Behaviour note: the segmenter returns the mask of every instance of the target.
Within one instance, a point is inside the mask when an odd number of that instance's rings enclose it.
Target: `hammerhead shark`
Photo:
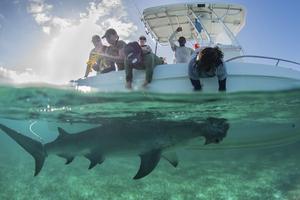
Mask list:
[[[114,154],[122,154],[126,153],[132,155],[139,155],[141,160],[139,170],[133,179],[139,179],[144,177],[151,173],[157,165],[162,157],[175,167],[179,164],[176,154],[172,152],[174,148],[187,143],[191,140],[200,137],[205,137],[205,144],[218,143],[225,137],[229,128],[229,125],[226,119],[218,118],[209,118],[201,122],[187,121],[140,121],[142,122],[123,120],[111,121],[104,123],[100,126],[77,133],[71,134],[58,126],[58,137],[52,142],[44,144],[20,133],[0,123],[0,129],[13,139],[33,157],[35,161],[35,171],[34,176],[37,176],[43,167],[45,159],[48,155],[54,154],[66,159],[66,164],[70,164],[76,156],[83,156],[90,160],[89,170],[103,162],[105,157]]]

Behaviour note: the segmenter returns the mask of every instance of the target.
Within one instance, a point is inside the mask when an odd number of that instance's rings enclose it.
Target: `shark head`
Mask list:
[[[229,125],[226,119],[222,118],[209,118],[205,121],[207,122],[207,126],[206,130],[203,135],[205,138],[205,145],[213,143],[220,143],[227,134],[228,128],[229,130]]]

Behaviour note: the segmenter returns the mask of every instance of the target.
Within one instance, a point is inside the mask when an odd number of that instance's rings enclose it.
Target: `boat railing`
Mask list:
[[[298,66],[299,68],[300,64],[300,63],[284,59],[272,57],[263,56],[251,55],[244,55],[240,56],[237,56],[226,60],[225,62],[229,62],[231,61],[240,59],[245,58],[255,58],[268,60],[272,60],[276,61],[276,64],[274,65],[278,66],[280,62],[282,62],[294,64]]]

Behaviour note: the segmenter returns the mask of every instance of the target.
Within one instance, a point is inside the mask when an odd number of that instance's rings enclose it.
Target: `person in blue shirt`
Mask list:
[[[199,91],[202,90],[202,86],[200,80],[200,78],[212,77],[217,76],[218,80],[219,87],[219,91],[226,91],[226,83],[227,73],[225,65],[223,61],[223,56],[224,58],[223,52],[217,47],[211,48],[213,47],[206,47],[201,51],[197,54],[194,55],[191,59],[188,66],[188,72],[190,80],[193,86],[195,91]]]

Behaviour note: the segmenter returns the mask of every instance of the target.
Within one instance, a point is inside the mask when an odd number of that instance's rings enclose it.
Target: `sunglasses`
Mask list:
[[[139,40],[146,40],[146,38],[139,38]]]

